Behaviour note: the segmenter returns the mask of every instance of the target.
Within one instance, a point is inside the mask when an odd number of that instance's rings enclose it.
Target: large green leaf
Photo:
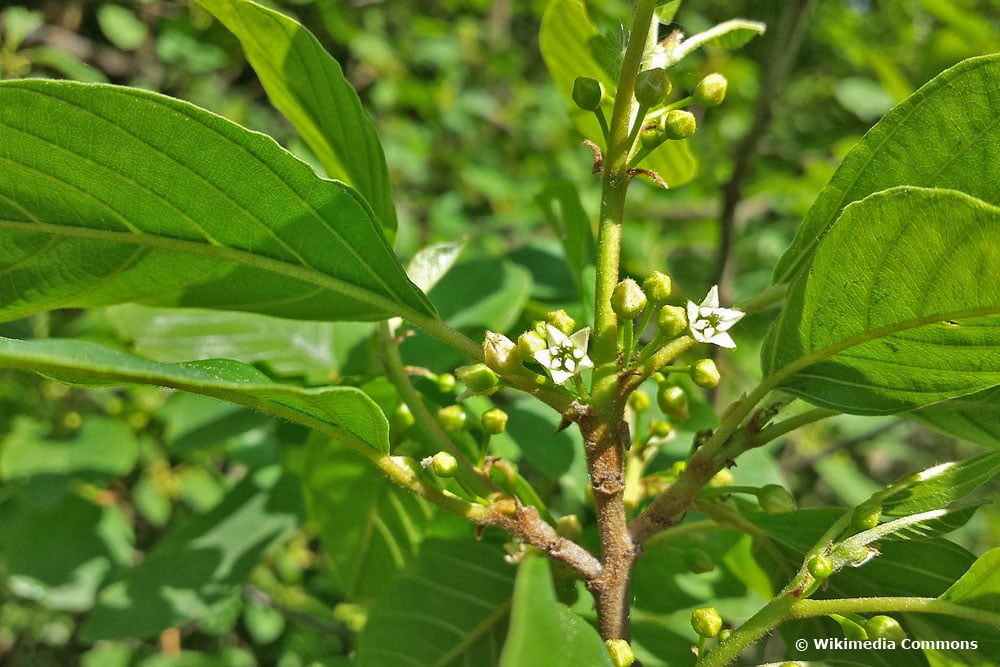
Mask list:
[[[111,86],[28,80],[0,82],[0,319],[15,319],[44,309],[135,301],[158,305],[191,306],[250,311],[300,319],[377,319],[398,315],[424,322],[435,313],[424,295],[407,279],[369,207],[356,192],[343,184],[318,178],[311,169],[269,139],[184,102],[138,90]]]
[[[425,543],[419,556],[386,587],[358,639],[356,665],[360,667],[383,667],[390,664],[405,667],[492,667],[496,665],[510,611],[513,580],[511,567],[504,562],[501,550],[492,544],[469,540],[458,541],[433,540]],[[601,663],[580,662],[567,664],[591,665]],[[520,664],[558,664],[525,662]]]
[[[945,433],[984,446],[1000,450],[1000,387],[994,387],[978,393],[957,398],[930,406],[908,414],[909,417]]]
[[[776,266],[772,283],[790,282],[808,270],[811,258],[821,240],[835,224],[845,206],[876,192],[900,185],[947,188],[961,191],[993,204],[1000,205],[1000,106],[1000,58],[1000,54],[970,59],[949,69],[925,85],[886,115],[851,151],[806,215],[791,246]]]
[[[348,387],[308,389],[274,383],[252,367],[228,360],[217,360],[175,365],[152,362],[89,342],[56,339],[31,341],[0,338],[0,368],[10,368],[39,373],[64,382],[95,385],[104,384],[154,384],[212,396],[268,413],[315,429],[334,437],[371,458],[388,451],[388,423],[378,406],[362,391]]]
[[[858,414],[886,414],[912,409],[1000,384],[1000,209],[958,192],[901,187],[878,193],[848,207],[816,249],[810,271],[797,278],[761,352],[764,375],[777,374],[781,387],[816,404]]]
[[[613,95],[616,88],[616,74],[610,71],[618,56],[617,52],[608,53],[610,47],[591,21],[583,0],[550,0],[543,15],[539,37],[541,53],[553,79],[569,104],[571,118],[575,127],[589,139],[603,145],[601,129],[593,113],[581,109],[572,103],[571,93],[576,77],[585,76],[600,81],[607,92]],[[696,162],[688,150],[686,141],[667,141],[642,162],[642,166],[658,173],[671,188],[689,182],[696,173]],[[610,117],[611,105],[605,103],[605,115]]]
[[[384,154],[378,136],[355,91],[345,78],[342,69],[305,27],[289,17],[246,0],[195,0],[228,28],[240,41],[246,56],[275,107],[283,113],[300,133],[330,177],[343,180],[354,186],[368,201],[390,237],[395,236],[396,220]]]
[[[888,516],[900,516],[944,508],[950,504],[966,497],[982,485],[1000,474],[1000,452],[990,452],[959,462],[949,462],[940,464],[892,485],[895,490],[884,497],[882,504],[884,514]]]
[[[501,656],[500,667],[519,667],[525,665],[586,665],[590,667],[612,666],[611,659],[596,629],[557,600],[551,577],[549,562],[540,555],[529,555],[520,565],[516,580],[509,634]]]
[[[138,565],[102,591],[82,630],[85,640],[154,636],[164,629],[206,613],[210,605],[229,596],[271,548],[286,538],[302,521],[301,497],[298,480],[274,467],[260,470],[240,482],[219,505],[206,514],[197,516],[160,540]]]

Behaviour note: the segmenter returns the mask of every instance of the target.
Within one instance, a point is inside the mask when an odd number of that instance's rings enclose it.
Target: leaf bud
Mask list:
[[[450,393],[454,391],[456,386],[456,380],[455,376],[449,373],[442,373],[437,376],[436,380],[436,384],[439,390],[443,393]]]
[[[719,634],[722,628],[722,619],[717,610],[712,607],[702,607],[694,610],[691,615],[691,624],[696,633],[700,636],[706,638],[712,638]]]
[[[563,333],[568,336],[572,334],[576,327],[576,321],[563,309],[547,312],[545,318],[545,322],[551,325]]]
[[[546,348],[547,344],[544,336],[540,335],[535,330],[529,330],[519,336],[517,343],[517,354],[520,360],[524,361],[529,360],[533,360],[535,353]]]
[[[573,102],[580,108],[587,111],[596,111],[600,106],[604,93],[602,84],[594,78],[580,76],[575,79],[571,95]]]
[[[639,73],[636,80],[635,89],[635,96],[640,105],[648,107],[654,107],[662,103],[663,99],[670,91],[672,86],[665,70],[661,68],[653,68]]]
[[[642,282],[642,289],[649,301],[654,304],[659,305],[666,302],[672,291],[672,282],[670,276],[658,271],[654,271]]]
[[[680,421],[684,421],[688,419],[689,415],[689,401],[686,393],[680,386],[663,385],[658,388],[657,395],[657,402],[660,409],[664,414]]]
[[[484,338],[483,349],[485,360],[488,366],[500,372],[505,373],[514,371],[521,365],[522,361],[518,354],[518,346],[506,336],[500,333],[487,331]]]
[[[627,640],[618,638],[620,639],[613,639],[605,640],[605,646],[611,658],[611,661],[614,667],[629,667],[634,663],[636,658],[633,650]]]
[[[757,494],[760,507],[769,514],[780,514],[790,512],[796,510],[796,502],[789,492],[782,486],[775,484],[770,484],[762,487]]]
[[[865,629],[869,637],[873,639],[882,639],[892,641],[900,641],[908,635],[896,619],[892,617],[884,615],[878,615],[871,618],[866,622]]]
[[[818,554],[809,559],[807,563],[807,569],[814,578],[821,581],[830,577],[833,573],[834,569],[834,565],[830,558],[822,554]]]
[[[693,114],[687,111],[675,109],[667,113],[664,119],[664,129],[669,139],[676,140],[686,139],[694,135],[697,130],[697,123]]]
[[[637,413],[645,412],[650,406],[651,402],[648,394],[642,391],[635,391],[628,396],[628,404],[631,409]]]
[[[496,373],[490,367],[483,363],[477,363],[471,365],[460,367],[454,372],[457,376],[473,394],[486,394],[491,393],[497,389],[499,385],[499,378]]]
[[[561,536],[571,540],[577,540],[582,536],[583,532],[582,526],[579,517],[575,514],[568,514],[560,517],[556,523],[556,532]]]
[[[660,310],[657,317],[657,324],[660,335],[665,338],[672,339],[688,328],[688,323],[685,309],[678,306],[665,305]]]
[[[437,415],[440,422],[445,431],[456,433],[464,431],[466,427],[467,417],[465,410],[460,405],[452,405],[439,409]]]
[[[852,525],[856,530],[860,531],[872,529],[878,525],[880,521],[882,513],[882,509],[879,503],[867,500],[856,507],[852,515]]]
[[[719,383],[721,376],[713,360],[708,358],[704,358],[696,362],[691,366],[690,373],[693,382],[702,388],[709,389],[716,387]]]
[[[694,91],[693,96],[695,102],[706,107],[714,107],[720,105],[724,99],[726,94],[728,84],[727,80],[722,74],[716,73],[711,73],[704,77],[697,85]]]
[[[496,435],[505,432],[507,423],[509,418],[508,414],[500,408],[494,407],[484,412],[481,416],[481,421],[485,432],[490,435]]]
[[[653,436],[659,438],[665,438],[669,436],[672,428],[669,422],[658,420],[653,420],[650,426],[650,430]]]
[[[633,320],[641,315],[647,304],[647,298],[644,292],[632,278],[626,278],[617,284],[613,290],[611,298],[612,309],[618,317],[627,320]]]
[[[454,476],[458,469],[458,461],[453,455],[445,451],[440,451],[429,458],[429,465],[434,474],[439,477],[450,477]]]
[[[701,574],[714,571],[715,567],[715,563],[711,556],[704,550],[698,548],[685,551],[683,559],[685,565],[690,572],[697,574]]]
[[[393,413],[392,420],[392,428],[400,433],[402,433],[409,429],[415,423],[415,419],[407,403],[401,402],[396,408]]]

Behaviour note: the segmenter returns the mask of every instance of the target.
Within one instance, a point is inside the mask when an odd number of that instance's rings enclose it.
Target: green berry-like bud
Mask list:
[[[637,413],[642,413],[649,409],[651,402],[649,395],[642,391],[635,391],[628,396],[628,404],[631,409]]]
[[[633,320],[641,315],[647,304],[647,297],[638,284],[632,278],[626,278],[618,283],[614,288],[611,299],[612,309],[618,317],[627,320]]]
[[[672,282],[669,276],[659,271],[655,271],[642,282],[642,289],[649,301],[657,305],[665,303],[668,299],[672,291]]]
[[[457,376],[473,394],[484,394],[493,392],[498,388],[499,382],[499,378],[496,373],[490,367],[483,363],[477,363],[471,365],[458,368],[455,372]]]
[[[533,330],[529,330],[518,337],[517,346],[517,354],[520,360],[525,361],[533,359],[535,353],[547,348],[546,339]]]
[[[868,530],[878,525],[882,515],[882,509],[880,503],[869,501],[865,501],[855,508],[852,517],[852,526],[859,531]]]
[[[545,322],[551,325],[568,336],[572,334],[576,327],[576,321],[563,309],[548,312],[545,316]]]
[[[820,554],[812,557],[807,563],[807,569],[814,578],[821,581],[830,577],[833,573],[834,569],[834,565],[830,558]]]
[[[672,417],[680,421],[684,421],[688,419],[689,415],[689,402],[687,394],[681,387],[677,386],[663,385],[658,388],[657,395],[657,402],[660,409],[665,415]]]
[[[717,610],[711,607],[706,607],[694,610],[691,615],[691,624],[697,634],[702,637],[711,638],[719,634],[722,628],[722,619]]]
[[[670,91],[672,86],[665,70],[661,68],[653,68],[639,73],[636,80],[635,91],[636,100],[643,106],[652,107],[659,105]]]
[[[907,636],[906,632],[898,622],[893,617],[882,615],[871,617],[864,626],[869,637],[873,639],[882,639],[894,641],[900,641]]]
[[[508,414],[503,410],[497,407],[494,407],[484,412],[481,416],[481,421],[485,432],[490,435],[496,435],[505,432],[507,423],[509,418]]]
[[[465,430],[467,422],[467,415],[464,409],[458,405],[452,405],[439,409],[437,415],[445,431],[457,433]]]
[[[769,514],[780,514],[790,512],[796,510],[796,503],[794,499],[784,487],[776,484],[769,484],[761,488],[758,492],[758,501],[761,508]]]
[[[660,310],[657,317],[657,325],[659,330],[660,336],[670,339],[675,337],[687,329],[688,323],[685,309],[678,306],[665,305]]]
[[[669,436],[672,428],[669,422],[658,420],[653,420],[650,426],[650,430],[653,436],[660,438],[665,438]]]
[[[400,433],[402,433],[409,429],[415,423],[415,419],[408,405],[401,402],[396,408],[393,413],[392,423],[392,427]]]
[[[642,146],[650,149],[654,148],[663,142],[665,136],[662,128],[657,125],[645,126],[640,132],[639,137]]]
[[[569,514],[560,517],[556,523],[556,531],[561,536],[571,540],[577,540],[582,536],[583,532],[582,526],[579,517],[575,514]]]
[[[696,362],[691,366],[690,375],[694,383],[702,388],[709,389],[716,387],[719,383],[721,376],[713,360],[706,358]]]
[[[706,107],[714,107],[720,105],[724,99],[726,94],[728,83],[726,78],[722,75],[718,73],[713,73],[704,77],[697,85],[693,94],[695,102]]]
[[[454,391],[456,386],[456,380],[455,376],[449,373],[444,373],[437,376],[436,383],[439,390],[443,393],[450,393]]]
[[[596,111],[600,106],[604,93],[602,84],[593,78],[580,76],[575,79],[571,95],[573,101],[580,108],[587,111]]]
[[[697,122],[693,114],[684,110],[673,110],[668,112],[664,119],[664,130],[669,139],[676,140],[686,139],[694,135],[697,130]]]
[[[849,618],[836,616],[835,619],[840,625],[841,629],[844,634],[845,638],[852,640],[863,641],[869,638],[868,634],[864,627],[855,622]]]
[[[604,641],[605,646],[611,658],[611,661],[614,667],[630,667],[635,661],[635,655],[628,641],[624,639],[612,639]]]
[[[445,451],[441,451],[432,456],[430,462],[430,466],[435,475],[439,477],[452,477],[458,471],[458,460],[451,454]]]
[[[697,574],[712,572],[715,568],[715,563],[709,554],[705,551],[701,549],[692,549],[684,552],[684,564],[690,572]]]

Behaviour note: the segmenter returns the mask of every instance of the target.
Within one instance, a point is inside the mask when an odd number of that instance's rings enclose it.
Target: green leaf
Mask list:
[[[719,24],[703,32],[691,36],[683,41],[670,52],[669,64],[676,63],[692,52],[705,45],[709,45],[727,49],[737,49],[743,46],[755,37],[764,33],[766,29],[765,24],[742,19],[732,19]]]
[[[940,596],[943,599],[996,614],[1000,614],[1000,548],[996,548],[987,552],[977,559],[965,574]]]
[[[806,272],[820,241],[836,223],[845,206],[876,192],[901,185],[946,188],[961,191],[995,205],[1000,205],[1000,190],[995,186],[1000,180],[1000,96],[994,94],[1000,85],[1000,54],[968,59],[943,72],[893,109],[851,150],[829,183],[808,211],[792,244],[775,267],[772,284],[789,283]]]
[[[383,667],[388,664],[403,667],[491,667],[496,665],[510,609],[513,580],[511,569],[496,546],[471,540],[457,541],[432,540],[425,543],[418,558],[386,587],[358,639],[356,667]],[[602,663],[581,662],[587,665]],[[526,662],[521,664],[547,664]]]
[[[565,180],[559,180],[550,184],[535,198],[542,209],[548,223],[562,243],[566,259],[583,311],[583,321],[588,322],[593,320],[594,278],[596,270],[596,246],[593,228],[581,202],[578,190],[572,182]]]
[[[667,24],[673,21],[673,19],[680,8],[682,0],[660,0],[655,11],[657,19],[662,23]]]
[[[407,273],[410,279],[422,290],[426,292],[433,288],[447,273],[455,263],[464,248],[464,242],[445,242],[427,246],[418,251],[412,258],[407,267]]]
[[[956,501],[963,499],[985,483],[1000,474],[1000,452],[989,452],[963,461],[943,463],[908,478],[902,483],[891,485],[895,490],[884,497],[882,504],[883,514],[890,516],[903,516],[943,508]]]
[[[531,293],[532,281],[529,271],[504,259],[485,258],[456,264],[440,279],[429,293],[431,299],[439,311],[443,320],[454,328],[489,329],[495,331],[506,331],[516,323]]]
[[[106,309],[108,318],[118,334],[136,353],[151,360],[171,363],[176,362],[217,358],[226,358],[263,367],[276,376],[301,377],[308,384],[332,383],[342,376],[358,372],[361,364],[354,360],[356,351],[373,335],[373,325],[369,323],[347,322],[325,322],[290,320],[251,313],[160,308],[124,304]]]
[[[305,27],[289,17],[246,0],[195,0],[230,30],[240,41],[248,61],[256,72],[272,103],[295,127],[314,153],[329,176],[350,183],[368,200],[390,239],[394,237],[397,224],[384,152],[374,126],[362,106],[355,90],[346,79],[340,66]]]
[[[47,504],[31,502],[28,494],[20,494],[0,506],[0,551],[3,555],[6,583],[14,594],[40,603],[52,609],[79,612],[91,609],[100,587],[111,573],[132,561],[134,537],[128,521],[116,507],[102,507],[71,493],[53,499],[46,495]]]
[[[85,641],[131,637],[151,637],[169,627],[204,614],[212,604],[228,597],[272,547],[283,541],[300,524],[302,513],[299,481],[273,467],[258,471],[237,484],[224,500],[209,513],[197,516],[162,538],[138,565],[102,591],[97,606],[88,616],[81,633]]]
[[[106,37],[118,48],[127,51],[135,50],[145,42],[149,33],[148,29],[132,10],[112,4],[102,4],[98,9],[96,14],[99,26]]]
[[[908,414],[906,416],[944,433],[987,447],[1000,449],[1000,387],[995,387],[978,393],[957,398],[930,406]]]
[[[374,320],[391,316],[415,317],[418,324],[435,313],[424,295],[407,279],[368,206],[355,191],[342,184],[318,178],[311,170],[269,139],[184,102],[138,90],[112,86],[26,80],[0,82],[0,266],[5,297],[0,306],[0,319],[16,319],[45,309],[136,301],[156,305],[191,306],[250,311],[292,318]]]
[[[532,554],[522,561],[516,578],[509,634],[501,656],[500,667],[519,667],[525,665],[562,665],[613,666],[610,657],[596,629],[557,600],[551,577],[549,563],[544,557]]]
[[[761,350],[764,375],[776,374],[782,388],[820,406],[858,414],[892,414],[998,385],[1000,374],[1000,210],[959,192],[903,187],[876,194],[849,206],[816,249],[810,271],[797,279]]]
[[[122,421],[89,414],[83,420],[79,430],[64,439],[45,438],[45,428],[24,418],[16,419],[13,431],[2,441],[3,446],[0,450],[0,479],[8,481],[40,476],[83,477],[122,477],[130,472],[137,461],[139,448],[134,432]]]
[[[543,15],[539,37],[541,53],[553,79],[569,105],[571,119],[575,127],[585,136],[601,145],[604,143],[599,123],[592,112],[582,110],[572,102],[571,93],[576,78],[582,76],[589,77],[601,82],[607,94],[613,96],[616,86],[616,78],[601,64],[606,58],[602,56],[606,43],[590,19],[583,0],[550,0]],[[688,149],[686,141],[667,141],[643,161],[643,167],[656,171],[672,188],[691,181],[696,171],[696,163]],[[611,105],[607,102],[603,106],[606,117],[610,118]]]
[[[363,391],[348,387],[308,389],[273,383],[254,368],[227,359],[174,365],[152,362],[89,342],[52,339],[29,341],[0,338],[0,368],[10,368],[39,373],[63,382],[88,385],[153,384],[212,396],[268,413],[314,429],[336,438],[369,457],[389,451],[388,422],[378,407]]]

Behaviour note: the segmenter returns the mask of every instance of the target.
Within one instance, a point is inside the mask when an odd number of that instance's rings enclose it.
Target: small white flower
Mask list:
[[[712,287],[700,305],[687,301],[687,313],[690,331],[693,338],[699,342],[715,344],[721,347],[732,349],[736,347],[735,342],[727,332],[730,328],[744,317],[745,313],[739,310],[719,307],[718,285]]]
[[[548,347],[534,353],[533,357],[547,370],[555,383],[562,385],[582,371],[594,368],[593,363],[587,355],[590,331],[589,327],[580,330],[567,337],[565,334],[551,325],[546,324],[547,338]]]

